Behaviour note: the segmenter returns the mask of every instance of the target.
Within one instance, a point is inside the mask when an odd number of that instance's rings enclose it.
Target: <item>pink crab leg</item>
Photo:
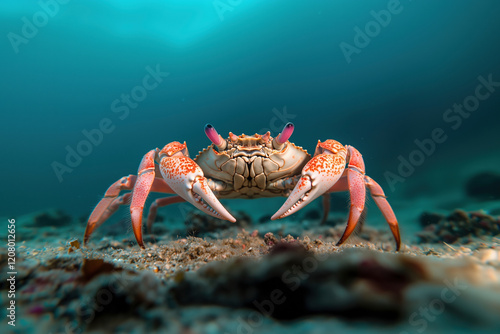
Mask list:
[[[84,236],[84,244],[87,243],[92,233],[116,212],[120,205],[124,205],[129,204],[132,193],[128,193],[122,196],[118,197],[121,191],[126,190],[132,190],[135,184],[137,177],[136,175],[131,175],[122,178],[109,187],[104,196],[95,208],[89,217]],[[151,191],[165,193],[172,193],[172,191],[162,178],[156,178],[152,186]]]
[[[84,236],[84,244],[87,243],[92,233],[108,219],[113,215],[120,205],[128,204],[132,194],[126,194],[119,197],[120,191],[133,189],[137,179],[137,175],[128,175],[130,176],[123,177],[110,186],[101,200],[96,206],[92,212],[88,220]],[[151,191],[157,192],[172,193],[172,191],[168,186],[163,179],[156,178],[153,184]]]
[[[371,178],[366,175],[364,177],[365,181],[365,185],[367,186],[371,196],[381,211],[384,217],[389,225],[396,242],[396,250],[399,251],[400,250],[401,240],[399,228],[397,220],[393,211],[390,205],[387,200],[385,195],[380,185]],[[349,187],[347,177],[347,173],[349,172],[349,168],[344,172],[344,176],[342,176],[332,188],[330,188],[329,192],[349,191]]]
[[[130,210],[132,221],[133,232],[140,247],[144,249],[145,248],[142,236],[142,215],[145,202],[151,190],[155,177],[155,166],[154,162],[156,150],[152,150],[145,154],[139,166],[137,179],[134,187],[131,205],[130,206]]]
[[[397,220],[395,215],[391,207],[386,198],[385,194],[379,184],[369,177],[365,176],[366,183],[373,199],[381,211],[384,217],[388,223],[392,233],[396,241],[396,250],[399,251],[400,250],[401,240],[399,228]]]
[[[366,190],[364,178],[364,173],[365,169],[364,162],[360,153],[354,148],[350,146],[347,146],[349,157],[349,161],[347,174],[348,178],[348,184],[351,201],[349,216],[346,228],[340,240],[338,241],[337,246],[345,242],[354,230],[359,219],[364,209],[366,197]]]
[[[160,161],[160,170],[163,177],[167,184],[174,190],[176,194],[202,211],[212,216],[234,222],[237,220],[226,210],[215,196],[210,188],[201,168],[188,156],[186,145],[178,142],[172,142],[164,147],[159,153]]]
[[[92,212],[88,220],[86,228],[84,235],[84,244],[86,244],[94,230],[98,228],[105,220],[111,216],[114,211],[109,209],[109,208],[113,203],[119,195],[122,190],[128,190],[132,189],[135,183],[136,179],[136,175],[131,175],[124,177],[112,184],[107,190],[104,196],[97,205]]]
[[[125,205],[130,203],[130,198],[131,200],[132,193],[127,193],[125,194],[120,196],[115,199],[107,209],[101,217],[100,220],[104,222],[105,221],[122,205]]]
[[[127,193],[121,196],[105,197],[101,200],[92,213],[88,221],[84,235],[84,239],[83,241],[84,245],[87,243],[92,233],[108,219],[118,208],[121,205],[127,204],[130,200],[131,193]]]
[[[345,167],[347,153],[345,148],[339,143],[333,140],[327,140],[324,142],[318,142],[315,155],[304,167],[300,179],[291,193],[283,205],[271,218],[273,220],[283,218],[301,209],[318,197],[327,192],[341,177]]]
[[[163,207],[168,205],[185,201],[182,197],[178,196],[171,196],[173,197],[169,197],[157,199],[151,204],[148,215],[147,222],[147,229],[148,233],[152,233],[152,226],[155,220],[158,208]]]

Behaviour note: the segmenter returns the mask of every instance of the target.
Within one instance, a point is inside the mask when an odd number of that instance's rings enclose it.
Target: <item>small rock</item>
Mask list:
[[[498,251],[491,249],[486,249],[478,252],[476,256],[481,262],[485,263],[489,262],[498,261],[499,259],[499,251]]]
[[[285,253],[296,253],[298,254],[307,252],[307,249],[302,244],[295,242],[286,242],[282,240],[273,246],[270,250],[270,255],[275,255]]]
[[[322,245],[324,244],[323,241],[320,240],[320,239],[316,239],[315,238],[314,243],[316,246]]]
[[[458,208],[446,217],[442,216],[438,223],[429,223],[438,220],[438,215],[425,213],[421,217],[421,223],[425,229],[417,234],[420,243],[428,243],[441,242],[452,243],[457,242],[461,244],[465,244],[472,241],[474,237],[493,236],[500,234],[500,223],[496,218],[489,215],[482,211],[477,211],[467,212]]]
[[[462,222],[469,223],[470,219],[468,213],[463,210],[459,209],[457,209],[451,213],[447,218],[448,221],[458,222]]]
[[[429,225],[433,225],[438,224],[443,218],[444,220],[444,215],[443,215],[436,213],[428,212],[424,212],[420,215],[419,220],[420,224],[423,228]]]
[[[73,239],[69,241],[69,244],[76,249],[80,249],[80,243],[78,239]]]
[[[82,264],[81,271],[82,276],[80,277],[84,281],[90,281],[95,277],[101,274],[109,273],[115,271],[121,271],[122,269],[113,265],[113,264],[106,262],[102,259],[84,259]]]
[[[264,241],[267,246],[272,246],[278,243],[278,239],[275,237],[273,233],[269,232],[267,233],[266,233],[264,237]]]

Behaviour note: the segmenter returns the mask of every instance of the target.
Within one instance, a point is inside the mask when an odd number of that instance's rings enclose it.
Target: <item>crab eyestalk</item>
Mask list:
[[[227,144],[225,140],[220,136],[212,125],[208,123],[208,124],[205,125],[205,133],[207,136],[211,141],[219,150],[223,150],[226,148]]]
[[[285,144],[291,136],[294,130],[294,126],[292,122],[288,122],[284,127],[281,133],[273,139],[273,148],[279,150],[281,150]]]

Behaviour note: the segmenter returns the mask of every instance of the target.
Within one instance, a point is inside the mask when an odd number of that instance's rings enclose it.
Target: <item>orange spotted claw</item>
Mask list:
[[[172,142],[164,147],[159,153],[160,163],[160,171],[165,181],[174,192],[188,202],[189,202],[202,211],[214,217],[234,222],[237,221],[222,205],[211,190],[201,168],[189,157],[186,145],[178,142]]]
[[[328,140],[324,142],[318,142],[315,155],[304,167],[302,171],[302,176],[285,202],[282,206],[271,218],[273,220],[283,218],[301,209],[318,197],[329,191],[329,190],[341,177],[345,167],[347,151],[341,144],[333,140]]]

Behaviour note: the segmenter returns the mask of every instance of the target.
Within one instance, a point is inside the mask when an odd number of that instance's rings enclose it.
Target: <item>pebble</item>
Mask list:
[[[466,247],[461,246],[460,248],[460,252],[461,251],[464,253],[470,254],[471,253],[471,249]]]
[[[499,251],[491,249],[486,249],[478,252],[476,256],[480,261],[484,263],[498,261],[500,257]]]

